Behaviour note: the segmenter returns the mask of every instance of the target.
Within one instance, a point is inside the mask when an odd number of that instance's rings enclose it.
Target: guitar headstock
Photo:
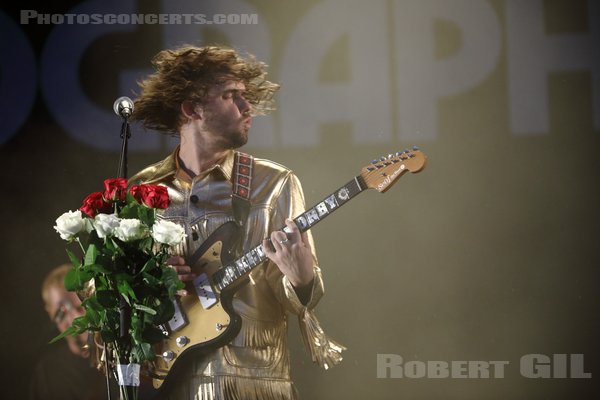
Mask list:
[[[388,190],[402,175],[408,171],[412,173],[420,172],[425,166],[428,158],[415,146],[411,151],[407,149],[372,161],[371,164],[362,168],[361,173],[362,178],[369,188],[373,188],[382,193]]]

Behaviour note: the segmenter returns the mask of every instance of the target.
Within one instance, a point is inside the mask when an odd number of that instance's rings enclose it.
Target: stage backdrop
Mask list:
[[[385,195],[369,190],[313,229],[327,290],[317,310],[326,332],[349,348],[341,365],[325,372],[312,365],[300,342],[294,318],[290,318],[293,373],[303,399],[530,399],[591,398],[599,393],[600,366],[598,313],[600,198],[598,178],[600,131],[600,3],[590,0],[448,0],[178,1],[88,0],[39,5],[25,0],[0,12],[0,134],[2,250],[3,320],[0,335],[4,364],[0,390],[1,399],[22,399],[37,355],[55,333],[43,310],[39,290],[44,274],[67,259],[62,242],[52,228],[57,215],[79,206],[83,197],[117,172],[120,121],[112,112],[113,101],[124,94],[135,98],[136,82],[150,72],[150,58],[161,49],[182,44],[227,44],[256,55],[270,65],[270,78],[282,84],[276,113],[256,119],[246,151],[290,166],[301,179],[310,206],[352,178],[373,159],[417,144],[430,159],[422,174],[407,174]],[[133,125],[129,166],[131,172],[164,157],[176,142]]]

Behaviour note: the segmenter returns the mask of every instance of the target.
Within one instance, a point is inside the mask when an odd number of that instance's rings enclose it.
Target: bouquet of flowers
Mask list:
[[[105,179],[103,192],[94,192],[87,196],[79,210],[66,212],[57,219],[54,228],[65,241],[78,244],[82,254],[79,258],[72,250],[66,249],[73,266],[65,278],[65,286],[68,291],[87,292],[82,304],[85,309],[85,315],[74,320],[72,326],[53,340],[89,331],[99,334],[105,345],[110,362],[109,367],[117,372],[120,386],[138,387],[140,364],[154,359],[153,345],[165,338],[159,327],[174,316],[173,298],[183,286],[175,271],[166,264],[171,247],[181,244],[186,235],[180,225],[156,217],[157,210],[167,208],[169,204],[168,192],[164,186],[143,184],[127,188],[126,178]]]

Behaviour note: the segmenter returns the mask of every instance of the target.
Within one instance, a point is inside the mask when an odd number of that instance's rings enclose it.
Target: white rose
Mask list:
[[[152,228],[152,236],[156,242],[162,243],[171,246],[173,246],[181,243],[183,239],[187,236],[184,232],[183,227],[178,224],[165,220],[160,220],[156,221]]]
[[[64,240],[72,241],[75,236],[88,227],[88,221],[82,217],[82,212],[78,210],[74,212],[70,211],[63,214],[55,220],[56,224],[53,228],[61,235],[59,236]]]
[[[114,214],[101,214],[96,215],[93,224],[99,238],[104,238],[113,235],[116,228],[118,228],[120,224],[120,219]]]
[[[122,241],[127,242],[135,240],[140,239],[146,236],[147,232],[147,228],[140,220],[136,219],[121,219],[118,227],[114,231],[114,235]]]

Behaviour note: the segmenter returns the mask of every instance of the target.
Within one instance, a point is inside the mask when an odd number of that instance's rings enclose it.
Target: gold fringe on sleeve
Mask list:
[[[341,353],[347,348],[332,340],[325,334],[312,310],[305,308],[298,316],[301,334],[305,345],[310,354],[313,361],[326,370],[340,363],[343,359]]]
[[[285,298],[285,303],[287,310],[294,314],[298,315],[299,326],[306,349],[310,354],[313,361],[326,370],[340,363],[343,358],[341,354],[347,348],[342,345],[329,338],[324,332],[313,311],[314,308],[324,293],[324,288],[321,271],[319,267],[315,266],[315,277],[313,283],[312,294],[308,304],[303,305],[298,298],[292,285],[285,275],[282,279],[282,285]]]

